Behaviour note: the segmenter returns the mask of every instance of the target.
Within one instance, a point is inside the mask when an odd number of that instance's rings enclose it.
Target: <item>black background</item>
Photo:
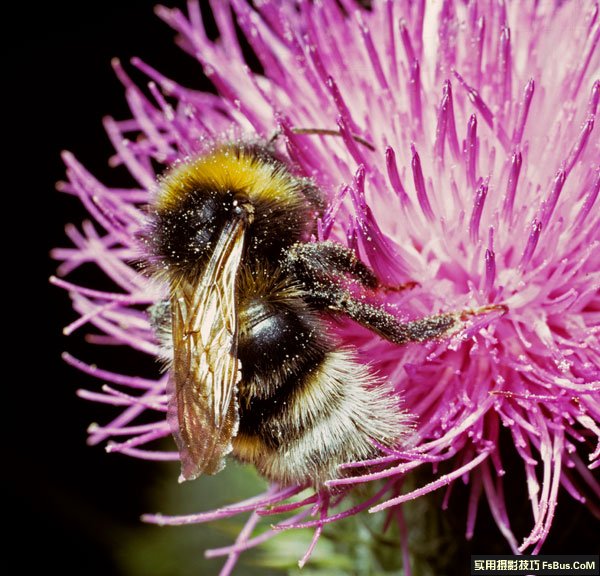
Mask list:
[[[62,338],[61,327],[74,318],[66,293],[49,285],[47,279],[56,267],[47,256],[52,246],[68,246],[63,230],[65,222],[79,222],[85,216],[76,199],[54,192],[54,183],[65,176],[59,154],[62,149],[72,150],[87,168],[101,180],[113,184],[132,184],[106,165],[112,150],[101,124],[103,114],[125,119],[128,115],[122,89],[110,66],[110,59],[117,55],[125,62],[135,54],[183,84],[199,88],[205,86],[197,64],[173,44],[173,32],[153,14],[153,2],[106,1],[94,3],[52,3],[23,16],[32,26],[22,30],[22,43],[15,45],[9,62],[17,67],[14,84],[4,88],[13,98],[15,108],[4,109],[8,122],[16,120],[16,161],[24,161],[8,191],[21,210],[14,216],[19,234],[12,234],[7,250],[18,260],[4,274],[17,270],[19,276],[10,278],[11,296],[7,298],[7,317],[18,314],[10,328],[7,361],[16,376],[6,376],[5,388],[18,394],[14,400],[6,400],[5,413],[9,428],[4,439],[9,452],[7,508],[15,512],[14,531],[18,541],[26,544],[32,555],[19,559],[29,568],[56,567],[61,574],[119,575],[112,548],[121,531],[137,527],[140,513],[148,509],[144,487],[155,465],[114,455],[108,457],[100,447],[88,448],[85,443],[87,424],[103,416],[103,408],[78,399],[73,392],[87,380],[60,360],[60,353],[66,349],[92,361],[93,357],[77,337]],[[560,502],[557,519],[544,553],[593,552],[600,532],[597,521],[581,507],[565,497]],[[484,505],[476,527],[477,539],[472,548],[480,553],[497,552],[501,537]],[[464,533],[462,506],[467,502],[458,489],[453,519],[459,539]],[[517,488],[510,498],[522,502],[526,525],[530,522],[525,493]],[[35,296],[29,296],[18,284],[32,273]],[[35,248],[33,262],[23,237]],[[11,118],[24,105],[22,115]],[[4,218],[14,218],[5,208]],[[22,50],[23,60],[14,56]]]
[[[16,491],[18,539],[27,543],[32,555],[22,559],[27,566],[54,567],[62,574],[119,575],[114,556],[114,541],[125,531],[139,527],[139,514],[148,510],[145,488],[153,472],[153,464],[105,453],[102,447],[86,447],[86,428],[91,421],[105,421],[111,411],[75,397],[75,390],[83,385],[97,390],[99,383],[83,376],[60,360],[63,349],[92,362],[95,352],[83,344],[78,333],[66,339],[61,333],[62,327],[74,318],[66,292],[49,285],[47,279],[57,265],[47,257],[52,247],[70,245],[64,234],[65,222],[79,223],[86,216],[77,199],[55,192],[55,182],[64,178],[64,166],[60,158],[61,150],[70,150],[100,181],[127,186],[134,184],[124,174],[108,167],[108,159],[113,151],[100,121],[105,114],[121,120],[129,116],[123,93],[109,62],[117,55],[127,67],[129,58],[136,56],[198,88],[204,84],[197,64],[173,44],[174,32],[153,14],[154,2],[104,0],[100,2],[49,2],[22,18],[34,25],[27,36],[37,49],[18,72],[24,75],[27,120],[33,121],[25,134],[23,175],[31,182],[18,201],[25,200],[23,210],[34,211],[35,228],[29,230],[37,250],[34,270],[36,291],[44,293],[43,308],[32,304],[25,345],[34,348],[24,381],[19,383],[15,420],[25,419],[25,430],[15,431],[18,441],[13,480]],[[83,270],[77,278],[94,287],[95,274]]]

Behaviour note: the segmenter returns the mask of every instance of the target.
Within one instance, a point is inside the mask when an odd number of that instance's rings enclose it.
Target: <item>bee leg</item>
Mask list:
[[[376,289],[380,287],[380,283],[374,272],[357,257],[354,251],[340,244],[329,241],[324,242],[298,243],[291,247],[288,251],[283,265],[285,269],[293,274],[306,284],[322,284],[327,285],[333,283],[341,286],[343,282],[349,280],[365,288]]]
[[[504,315],[509,311],[508,307],[503,304],[491,304],[472,309],[438,314],[407,322],[403,322],[382,308],[355,299],[351,294],[341,292],[335,293],[331,292],[328,308],[333,312],[342,314],[346,316],[390,341],[397,344],[405,344],[411,342],[423,342],[447,337],[467,327],[467,321],[473,321],[475,317],[489,314]]]
[[[355,299],[348,291],[331,292],[329,296],[330,300],[326,308],[335,313],[342,314],[378,334],[387,340],[397,344],[405,344],[411,342],[422,342],[444,337],[450,332],[457,328],[465,315],[461,313],[446,313],[434,315],[407,322],[403,322],[382,308]]]
[[[310,303],[320,309],[346,316],[390,341],[398,344],[427,341],[447,336],[450,332],[457,331],[469,317],[487,313],[492,310],[505,311],[505,307],[501,305],[491,305],[480,309],[438,314],[407,322],[403,322],[381,307],[370,304],[354,296],[348,288],[348,281],[357,283],[362,287],[372,289],[400,290],[414,286],[414,282],[396,287],[382,287],[373,271],[364,264],[351,250],[333,242],[320,242],[318,243],[299,243],[291,247],[283,264],[284,268],[296,276],[302,283],[309,296]]]
[[[147,310],[149,321],[152,328],[157,331],[164,329],[166,325],[170,325],[171,321],[171,304],[169,300],[163,300],[155,303],[148,307]]]
[[[173,356],[172,323],[171,304],[169,300],[163,300],[155,303],[146,309],[150,326],[159,345],[159,358],[169,364]]]
[[[387,293],[388,292],[401,292],[406,290],[410,290],[416,287],[420,286],[419,282],[413,281],[408,281],[400,284],[388,285],[382,285],[378,288]]]
[[[412,280],[401,284],[392,285],[382,284],[372,270],[357,257],[354,251],[340,244],[328,241],[324,242],[300,243],[293,246],[288,252],[286,261],[284,265],[298,277],[305,281],[312,282],[332,282],[340,284],[349,280],[367,289],[388,292],[399,292],[414,288],[420,284]]]

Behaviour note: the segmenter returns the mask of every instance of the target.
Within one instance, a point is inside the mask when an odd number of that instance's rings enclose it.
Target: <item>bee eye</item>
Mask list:
[[[226,216],[216,199],[206,194],[202,199],[190,194],[186,202],[168,210],[159,211],[154,214],[154,232],[150,238],[151,247],[154,253],[164,259],[167,263],[179,266],[195,265],[209,253],[210,247]]]

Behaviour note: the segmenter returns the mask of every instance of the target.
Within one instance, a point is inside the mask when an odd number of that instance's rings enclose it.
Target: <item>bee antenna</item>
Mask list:
[[[290,128],[290,131],[295,134],[304,135],[321,135],[342,137],[341,131],[332,129],[312,128]],[[375,146],[370,142],[359,135],[355,134],[351,134],[352,139],[372,151],[376,150]],[[282,133],[282,132],[279,128],[268,142],[273,143]]]

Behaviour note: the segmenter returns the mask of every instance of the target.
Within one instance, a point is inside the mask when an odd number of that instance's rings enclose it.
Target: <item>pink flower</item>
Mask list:
[[[269,138],[279,129],[290,159],[330,195],[330,207],[319,225],[320,236],[351,245],[386,283],[417,281],[419,288],[388,299],[396,314],[412,318],[442,311],[474,309],[489,304],[506,305],[509,313],[489,315],[446,341],[397,347],[348,322],[340,326],[340,336],[391,381],[418,423],[414,440],[404,452],[389,452],[372,462],[372,471],[329,482],[337,490],[315,492],[298,502],[288,500],[303,487],[270,487],[266,493],[231,507],[184,517],[146,516],[147,521],[168,524],[202,522],[251,511],[248,523],[234,545],[209,554],[229,556],[221,574],[229,574],[242,551],[294,526],[313,526],[316,534],[304,564],[325,525],[363,510],[384,511],[461,479],[471,486],[466,535],[473,535],[480,496],[484,493],[497,524],[513,551],[538,553],[551,527],[560,485],[574,498],[599,513],[600,487],[593,473],[600,463],[600,216],[600,143],[594,123],[599,101],[600,19],[597,3],[581,2],[581,11],[566,3],[443,2],[441,8],[418,2],[376,1],[369,11],[350,2],[285,3],[233,1],[211,3],[220,38],[207,37],[197,3],[190,1],[188,14],[159,7],[156,13],[178,32],[180,45],[199,61],[219,95],[188,90],[137,59],[131,62],[151,79],[146,91],[134,85],[119,62],[114,67],[125,88],[133,118],[124,121],[106,120],[105,125],[116,151],[114,163],[125,164],[137,185],[128,190],[103,187],[70,153],[64,156],[69,180],[62,189],[79,196],[95,222],[66,228],[73,247],[54,250],[62,277],[87,261],[96,264],[120,289],[110,294],[55,278],[53,282],[68,289],[80,318],[65,329],[69,332],[88,324],[96,328],[98,342],[123,344],[154,357],[159,350],[144,308],[162,298],[163,288],[153,283],[131,263],[140,256],[136,237],[144,221],[143,207],[156,183],[155,167],[193,154],[204,139]],[[122,412],[110,423],[90,429],[90,444],[108,441],[108,450],[148,459],[173,460],[179,454],[154,450],[151,441],[168,436],[166,382],[107,372],[66,355],[66,361],[106,382],[100,392],[80,391],[81,397],[117,406]],[[510,527],[511,508],[502,494],[514,471],[504,469],[498,448],[499,434],[508,434],[524,466],[532,513],[531,533],[519,541]],[[421,466],[437,471],[442,464],[447,472],[414,492],[398,495],[405,474]],[[346,491],[356,484],[379,481],[373,497],[353,508],[345,504]],[[252,532],[262,517],[284,511],[296,513],[257,537]],[[235,19],[265,72],[252,71],[236,35]],[[336,129],[342,137],[295,134],[291,127]],[[360,144],[354,134],[373,144],[374,150]]]

